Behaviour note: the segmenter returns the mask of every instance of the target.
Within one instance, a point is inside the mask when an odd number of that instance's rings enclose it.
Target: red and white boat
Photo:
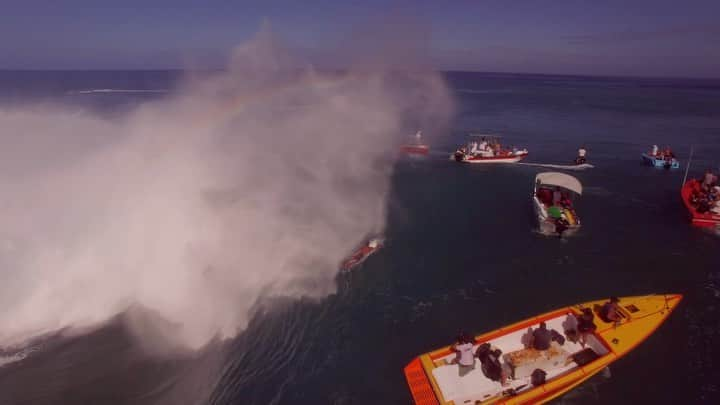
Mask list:
[[[684,203],[689,212],[691,219],[693,225],[703,227],[720,227],[720,203],[716,200],[711,200],[707,199],[707,194],[702,188],[701,182],[695,179],[691,179],[684,184],[681,190],[681,196]]]
[[[384,246],[384,239],[380,237],[376,237],[371,239],[357,249],[356,249],[354,253],[343,262],[341,266],[341,270],[347,271],[357,266],[363,262],[371,255]]]
[[[422,131],[418,131],[415,135],[415,142],[404,144],[400,146],[400,151],[407,155],[419,155],[423,156],[428,155],[429,151],[429,145],[425,144],[422,140]]]
[[[450,157],[457,162],[468,163],[516,163],[528,156],[528,149],[506,148],[500,143],[498,137],[493,135],[471,135],[472,139],[465,145],[456,150]]]

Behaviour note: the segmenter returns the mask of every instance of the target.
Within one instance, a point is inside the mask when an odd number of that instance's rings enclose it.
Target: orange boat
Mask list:
[[[449,346],[421,355],[406,366],[404,372],[414,400],[417,405],[505,404],[543,403],[560,396],[574,388],[629,352],[649,337],[666,319],[682,299],[682,294],[621,297],[617,308],[620,320],[614,323],[601,319],[600,314],[604,300],[594,301],[563,308],[475,337],[473,351],[481,344],[488,343],[502,351],[502,368],[510,372],[504,385],[487,377],[477,359],[475,368],[460,376],[459,366],[453,362],[456,355]],[[541,322],[546,323],[548,330],[556,330],[559,342],[553,341],[548,350],[537,350],[526,347],[528,337]],[[584,308],[590,308],[594,313],[595,330],[578,339],[580,333],[572,333]],[[538,373],[544,377],[538,379]]]
[[[698,212],[698,205],[693,203],[693,195],[701,190],[701,185],[699,181],[695,179],[691,179],[684,184],[681,190],[681,195],[683,202],[688,210],[693,225],[704,227],[720,227],[720,215],[712,211],[709,206],[705,212]]]

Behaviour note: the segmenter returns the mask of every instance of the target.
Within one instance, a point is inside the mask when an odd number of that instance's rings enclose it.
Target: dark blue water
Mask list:
[[[691,227],[678,194],[684,170],[668,171],[641,166],[639,154],[653,144],[672,146],[685,166],[691,146],[695,149],[690,176],[720,164],[720,81],[559,77],[454,73],[446,76],[459,104],[451,133],[432,136],[433,149],[451,151],[468,131],[502,133],[507,142],[530,149],[528,162],[566,164],[574,158],[578,145],[585,144],[594,169],[573,173],[586,188],[577,205],[584,224],[579,233],[564,241],[535,234],[530,199],[534,175],[544,169],[528,166],[469,167],[455,164],[440,153],[429,159],[399,162],[393,176],[387,230],[388,245],[354,271],[338,276],[338,293],[319,301],[276,302],[254,318],[245,332],[230,342],[212,344],[200,353],[178,358],[149,357],[136,347],[119,320],[92,334],[74,338],[50,339],[24,360],[0,368],[0,403],[96,403],[331,404],[406,404],[412,402],[401,370],[416,355],[449,343],[459,329],[480,333],[561,306],[603,297],[671,292],[686,295],[680,307],[651,338],[612,366],[609,374],[594,378],[556,402],[586,404],[629,403],[718,403],[720,349],[720,235]],[[165,95],[161,93],[109,93],[75,94],[75,89],[173,89],[177,73],[147,72],[0,73],[0,101],[50,99],[111,111]]]

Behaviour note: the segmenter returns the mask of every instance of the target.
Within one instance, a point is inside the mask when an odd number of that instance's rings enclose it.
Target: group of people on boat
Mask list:
[[[694,206],[698,213],[706,213],[711,212],[715,214],[720,214],[720,187],[718,184],[718,176],[713,173],[711,169],[708,169],[700,180],[693,183],[692,193],[690,196],[690,203]]]
[[[506,385],[506,380],[510,374],[509,365],[501,363],[500,357],[503,352],[489,343],[484,343],[478,346],[477,350],[473,353],[473,347],[476,340],[466,333],[462,331],[458,336],[455,344],[450,347],[456,354],[456,358],[452,361],[459,366],[459,374],[461,377],[475,369],[475,361],[476,357],[480,361],[482,373],[491,380],[501,382],[502,385]]]
[[[566,217],[562,214],[553,216],[552,214],[556,212],[562,213],[563,211],[567,210],[574,215],[574,209],[568,192],[556,186],[552,189],[547,187],[543,187],[538,190],[538,199],[546,205],[548,211],[551,215],[548,219],[552,221],[555,225],[555,231],[561,238],[563,233],[570,227],[570,224]]]
[[[472,156],[482,156],[491,157],[496,156],[503,152],[502,145],[496,140],[487,140],[484,136],[479,143],[476,141],[472,141],[467,144],[467,146],[460,147],[459,151],[465,154]]]
[[[473,349],[476,342],[474,338],[465,332],[461,332],[457,337],[456,341],[450,348],[456,353],[456,357],[452,360],[452,364],[458,364],[460,378],[476,368],[476,358],[480,361],[482,372],[486,377],[503,385],[507,385],[513,374],[511,365],[501,361],[502,351],[488,342],[481,343],[474,352]],[[595,315],[592,308],[580,308],[580,315],[571,314],[567,315],[573,321],[568,324],[563,324],[564,334],[548,327],[545,321],[540,322],[537,328],[529,328],[528,333],[523,336],[523,343],[526,350],[546,351],[551,349],[553,342],[560,346],[565,344],[566,339],[585,347],[587,343],[587,337],[596,332]],[[596,305],[595,311],[600,319],[604,322],[618,325],[624,320],[630,320],[630,315],[621,309],[618,297],[612,297],[602,305]],[[539,376],[532,375],[532,380],[542,377],[544,383],[545,370],[541,370],[543,375]]]
[[[671,161],[674,157],[675,159],[675,155],[674,153],[669,146],[666,146],[661,152],[659,149],[657,145],[653,145],[651,150],[649,153],[649,155],[659,159],[664,159],[662,160]]]

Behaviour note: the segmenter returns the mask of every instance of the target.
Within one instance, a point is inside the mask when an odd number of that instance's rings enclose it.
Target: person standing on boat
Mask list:
[[[461,377],[472,371],[475,367],[475,358],[473,350],[474,339],[465,333],[463,331],[457,338],[456,343],[451,346],[451,350],[457,353],[456,358],[451,362],[454,364],[458,364],[459,368],[459,376]]]
[[[559,187],[555,187],[554,192],[553,190],[552,202],[553,206],[560,206],[560,202],[562,201],[562,193]]]
[[[715,184],[717,180],[717,177],[713,174],[711,169],[707,169],[704,175],[703,181],[702,183],[703,189],[707,192],[711,191],[710,190]]]
[[[481,140],[479,147],[479,148],[481,151],[485,151],[487,149],[488,145],[488,144],[484,137]]]
[[[587,159],[586,158],[586,154],[587,152],[583,144],[578,150],[578,156],[576,159],[576,164],[582,164],[586,163]]]
[[[594,323],[594,316],[590,308],[582,308],[582,314],[577,318],[578,322],[577,329],[579,335],[581,347],[585,347],[587,338],[587,335],[594,333],[597,327]]]
[[[583,144],[578,150],[578,157],[584,159],[586,156],[587,151],[586,150]]]
[[[652,147],[651,156],[657,156],[658,154],[659,149],[657,145],[653,145]]]

